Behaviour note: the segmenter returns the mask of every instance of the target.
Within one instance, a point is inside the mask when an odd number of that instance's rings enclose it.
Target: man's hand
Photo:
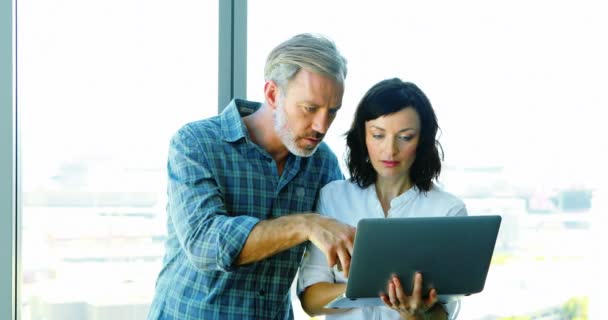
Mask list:
[[[328,265],[332,267],[337,264],[342,267],[345,276],[348,277],[351,257],[353,251],[354,239],[356,228],[346,224],[341,223],[337,220],[316,214],[311,214],[308,233],[308,239],[326,255]]]

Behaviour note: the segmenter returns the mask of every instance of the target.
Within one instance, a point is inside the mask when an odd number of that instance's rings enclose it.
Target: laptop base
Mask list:
[[[347,298],[343,293],[324,307],[334,309],[354,308],[369,307],[380,306],[384,306],[383,301],[379,298],[374,297],[370,298]],[[450,302],[457,301],[466,295],[441,295],[441,293],[438,297],[438,303],[445,304]]]
[[[378,297],[368,298],[348,298],[343,294],[338,297],[329,303],[324,307],[329,308],[336,309],[353,308],[370,307],[377,306],[383,306],[384,304],[382,300]]]

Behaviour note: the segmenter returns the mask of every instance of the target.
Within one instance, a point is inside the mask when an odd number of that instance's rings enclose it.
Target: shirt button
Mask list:
[[[265,294],[265,291],[262,289],[259,290],[259,295],[262,296],[266,295]]]

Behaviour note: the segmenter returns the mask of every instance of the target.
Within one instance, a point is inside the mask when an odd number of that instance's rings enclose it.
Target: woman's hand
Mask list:
[[[389,281],[387,287],[388,294],[381,293],[380,296],[386,306],[397,311],[401,315],[402,319],[410,320],[429,319],[447,319],[447,313],[441,308],[440,312],[433,312],[429,313],[429,310],[438,308],[433,308],[438,300],[437,293],[435,289],[430,290],[428,298],[424,299],[422,295],[423,282],[421,274],[417,272],[414,277],[414,281],[413,292],[408,296],[405,292],[400,281],[397,276],[393,275]]]

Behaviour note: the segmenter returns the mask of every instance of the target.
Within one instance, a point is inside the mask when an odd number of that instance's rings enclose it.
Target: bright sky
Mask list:
[[[544,180],[550,183],[566,183],[571,180],[581,183],[606,183],[607,142],[598,134],[604,108],[608,107],[608,98],[602,92],[608,81],[608,47],[605,40],[608,22],[605,18],[606,9],[601,2],[577,1],[381,1],[363,2],[341,1],[306,1],[293,8],[293,14],[266,16],[270,8],[279,7],[282,1],[277,0],[249,6],[249,32],[250,36],[248,82],[249,95],[260,97],[262,72],[255,62],[264,61],[265,55],[275,43],[295,33],[311,31],[325,34],[333,38],[349,60],[349,71],[344,108],[334,125],[333,132],[335,136],[346,131],[351,120],[354,107],[365,91],[374,83],[382,79],[395,76],[417,83],[427,94],[436,109],[443,132],[441,139],[446,151],[446,163],[458,166],[488,166],[503,165],[512,172],[514,180]],[[345,143],[337,136],[333,147],[337,150]]]

